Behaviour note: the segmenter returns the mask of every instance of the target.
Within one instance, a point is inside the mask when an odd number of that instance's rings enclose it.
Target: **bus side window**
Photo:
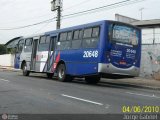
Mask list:
[[[40,39],[39,43],[41,44],[45,44],[46,42],[46,36],[41,36]]]
[[[68,32],[67,35],[67,40],[71,40],[72,38],[72,32]]]
[[[47,36],[46,39],[46,43],[50,44],[50,36]]]
[[[20,40],[18,44],[18,53],[21,53],[23,49],[24,41],[25,40]]]
[[[95,27],[93,28],[92,37],[98,37],[99,35],[99,27]]]
[[[92,30],[92,28],[88,28],[84,30],[83,38],[91,38]]]
[[[77,49],[81,48],[81,40],[82,30],[77,30],[73,32],[73,36],[72,45],[72,49]]]
[[[63,33],[61,33],[60,36],[60,41],[66,41],[67,37],[67,32]]]
[[[40,39],[38,49],[38,51],[48,51],[49,49],[50,40],[50,36],[41,36]]]
[[[92,28],[88,28],[84,30],[83,36],[83,40],[82,44],[83,48],[96,48],[98,44],[99,36],[99,27],[94,27]]]
[[[57,44],[57,49],[59,50],[63,50],[70,49],[71,45],[72,33],[71,31],[69,32],[60,33],[59,40],[59,42]]]
[[[25,40],[25,43],[24,52],[31,52],[32,50],[32,43],[33,39],[31,38],[29,38]]]

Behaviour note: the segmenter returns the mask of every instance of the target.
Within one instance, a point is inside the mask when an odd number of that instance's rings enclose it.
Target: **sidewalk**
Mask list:
[[[16,72],[20,71],[20,69],[16,69],[12,67],[6,66],[1,66],[0,64],[0,71],[11,71]]]
[[[108,79],[104,80],[104,79],[101,80],[111,84],[126,86],[132,87],[143,88],[149,89],[160,90],[160,80],[155,80],[151,78],[149,79],[150,78],[134,77],[136,78],[131,78],[117,79]]]
[[[121,86],[131,87],[144,88],[149,89],[160,90],[160,80],[155,80],[151,78],[150,79],[148,78],[137,77],[133,78],[128,78],[118,79],[114,79],[102,78],[101,81],[102,82],[109,84]],[[22,71],[20,69],[16,69],[12,67],[8,67],[0,66],[0,71],[9,71],[18,72]]]

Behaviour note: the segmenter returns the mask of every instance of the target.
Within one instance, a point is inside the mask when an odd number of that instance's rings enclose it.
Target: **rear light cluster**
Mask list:
[[[126,63],[123,59],[123,62],[122,59],[119,63],[119,64],[124,65],[126,65]]]

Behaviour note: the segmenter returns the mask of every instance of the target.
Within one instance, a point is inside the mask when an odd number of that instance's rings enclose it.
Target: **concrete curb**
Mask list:
[[[145,89],[156,90],[160,91],[160,87],[148,86],[140,86]]]
[[[134,77],[136,78],[132,78],[116,79],[112,80],[114,79],[109,79],[105,78],[107,79],[102,79],[101,82],[104,83],[115,86],[122,87],[124,87],[128,88],[126,87],[130,88],[128,87],[135,88],[147,89],[154,90],[160,90],[160,81],[157,81],[153,79],[149,79],[141,77]]]
[[[137,84],[135,80],[135,83],[130,83],[126,81],[117,81],[117,82],[109,80],[108,82],[107,80],[105,81],[105,80],[101,82],[104,83],[117,86],[122,87],[127,87],[138,88],[143,89],[156,90],[160,91],[160,83],[159,81],[159,86],[146,84],[145,85],[141,85],[143,82],[140,84],[137,82]]]
[[[127,84],[134,87],[135,85],[136,88],[140,88],[153,90],[160,90],[160,87],[155,86],[143,85],[139,85],[135,84],[125,83]]]
[[[10,67],[4,67],[0,66],[0,70],[3,71],[10,71],[17,72],[21,71],[21,69],[17,69]]]

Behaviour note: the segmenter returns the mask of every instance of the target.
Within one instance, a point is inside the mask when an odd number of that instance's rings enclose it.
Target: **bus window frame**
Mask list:
[[[45,35],[41,35],[43,36],[40,36],[39,40],[39,44],[45,44],[46,42],[46,40],[47,36]],[[45,37],[45,41],[44,39],[45,42],[41,42],[41,38],[44,37]]]
[[[33,41],[33,37],[29,37],[31,38],[27,38],[23,39],[25,40],[24,47],[24,51],[25,53],[29,53],[32,52],[32,48]],[[26,43],[27,39],[28,41],[30,39],[31,41],[29,45],[27,44]],[[30,49],[27,49],[27,47],[32,47]],[[31,51],[28,51],[29,50]]]
[[[15,52],[21,53],[23,50],[25,41],[24,43],[24,39],[20,39],[17,46],[17,51]],[[22,45],[22,49],[20,51],[20,45]],[[22,41],[22,42],[21,43],[21,41]]]
[[[82,47],[82,42],[83,38],[82,40],[83,34],[83,30],[85,29],[77,29],[73,30],[73,33],[72,38],[73,38],[71,42],[71,49],[74,50],[81,49]],[[75,41],[80,41],[80,47],[78,48],[73,48],[72,46],[72,42]],[[78,39],[74,39],[74,32],[77,32],[75,31],[79,31],[78,34]]]
[[[50,38],[49,40],[49,44],[47,41],[47,37],[51,38],[51,36],[49,35],[42,35],[41,37],[40,35],[39,42],[37,52],[38,50],[38,52],[49,51],[50,47],[49,49],[50,45]],[[48,45],[47,50],[41,50],[40,47],[42,45]],[[46,41],[41,43],[41,38],[44,37],[45,37],[45,40],[43,41]]]
[[[68,30],[70,31],[60,32],[58,35],[58,37],[56,47],[57,50],[67,50],[71,49],[71,42],[73,38],[73,31],[72,30]],[[62,45],[60,44],[65,42],[69,42],[69,44],[68,49],[60,49],[57,47]],[[66,39],[60,40],[61,36],[61,34],[63,34],[66,33],[67,35],[66,34]],[[70,33],[71,31],[71,39],[69,41],[68,38],[68,33]],[[59,48],[63,48],[65,47],[61,47]]]
[[[33,42],[33,38],[26,38],[25,41],[25,46],[32,46]],[[31,41],[29,45],[26,45],[26,41],[30,39]]]
[[[85,49],[97,48],[98,46],[98,44],[100,40],[100,35],[101,29],[100,25],[96,25],[96,26],[87,27],[83,29],[82,38],[82,48]],[[83,43],[85,39],[86,40],[90,40],[91,41],[93,39],[97,39],[97,43],[96,47],[90,46],[92,47],[84,47]],[[92,29],[91,36],[91,37],[85,37],[84,39],[84,33],[85,29],[90,29],[91,28]],[[93,28],[95,28],[98,27],[99,29],[99,33],[97,37],[92,37],[93,31]]]
[[[92,28],[92,38],[98,38],[100,35],[100,26],[96,26]],[[98,28],[98,35],[97,36],[93,36],[93,32],[94,28]]]

